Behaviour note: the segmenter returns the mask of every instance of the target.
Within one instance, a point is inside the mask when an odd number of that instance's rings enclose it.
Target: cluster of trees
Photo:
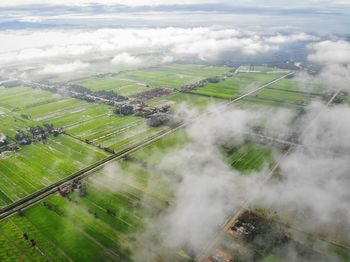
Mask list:
[[[0,155],[2,152],[9,151],[15,151],[19,149],[17,145],[14,143],[10,143],[10,141],[6,135],[0,133]]]
[[[114,109],[115,114],[125,116],[134,114],[134,107],[130,105],[122,105],[117,107],[116,107],[115,111]]]
[[[64,214],[62,210],[61,210],[56,206],[48,202],[44,201],[43,200],[43,204],[42,202],[43,206],[44,206],[49,210],[54,212],[60,216],[63,216]]]
[[[184,85],[181,89],[181,91],[189,91],[200,88],[205,86],[209,83],[218,83],[225,80],[229,77],[233,76],[234,72],[234,70],[230,70],[228,73],[212,77],[207,78],[196,82]]]
[[[245,211],[241,216],[237,224],[240,225],[253,225],[255,229],[249,230],[249,234],[244,235],[243,239],[253,246],[255,250],[259,250],[265,253],[281,254],[285,254],[286,250],[293,250],[296,256],[306,261],[322,261],[320,255],[315,251],[306,245],[292,239],[290,235],[286,231],[284,227],[275,221],[266,217],[262,216],[250,211]]]
[[[16,142],[20,144],[21,145],[27,145],[32,143],[33,142],[45,140],[51,135],[55,136],[55,137],[62,133],[64,131],[60,128],[56,128],[51,124],[45,124],[42,126],[34,126],[27,128],[29,129],[21,130],[17,131],[15,138]]]
[[[23,233],[23,238],[30,243],[30,245],[34,247],[35,245],[36,247],[36,241],[34,239],[30,239],[28,234],[27,233]]]
[[[166,125],[168,124],[170,120],[168,115],[164,114],[157,114],[147,119],[147,124],[152,127],[157,127],[162,125]]]
[[[70,84],[69,89],[72,93],[73,97],[84,100],[88,102],[97,102],[103,100],[108,104],[113,105],[117,101],[124,101],[128,100],[128,98],[120,95],[113,91],[108,91],[104,90],[98,91],[93,91],[89,89],[79,85],[71,85]]]

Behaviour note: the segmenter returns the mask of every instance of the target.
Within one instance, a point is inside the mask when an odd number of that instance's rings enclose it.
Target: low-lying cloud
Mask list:
[[[113,64],[119,66],[137,66],[141,64],[143,60],[135,56],[133,56],[125,52],[122,53],[117,55],[111,60],[112,65]]]
[[[350,145],[349,122],[345,116],[350,114],[350,108],[345,106],[328,107],[316,101],[306,108],[298,127],[294,130],[308,130],[301,133],[300,142],[302,146],[294,148],[284,159],[281,153],[274,152],[275,160],[281,159],[279,172],[283,178],[266,183],[267,176],[270,172],[267,162],[261,171],[253,171],[248,175],[232,169],[222,152],[222,145],[238,145],[244,143],[248,135],[254,131],[254,123],[265,123],[264,133],[268,135],[275,134],[291,129],[294,114],[290,111],[276,109],[255,111],[236,109],[211,108],[210,113],[200,117],[185,130],[190,140],[181,150],[164,155],[157,170],[167,170],[163,174],[171,184],[174,198],[170,206],[151,221],[152,225],[141,235],[140,239],[157,231],[163,238],[166,247],[175,248],[189,247],[196,252],[200,252],[213,238],[217,231],[230,215],[240,209],[242,205],[266,207],[277,211],[279,215],[288,217],[292,216],[296,219],[292,222],[295,227],[310,231],[325,227],[331,232],[342,226],[342,232],[337,232],[338,237],[348,238],[350,230],[350,211],[348,207],[350,196],[349,188],[350,184],[350,164],[348,160]],[[275,125],[272,115],[279,115],[284,121]],[[109,171],[106,182],[111,185],[119,181],[113,181],[113,176]],[[99,182],[105,184],[102,177]],[[344,150],[339,155],[339,148]],[[153,245],[149,241],[146,245]]]
[[[79,71],[88,67],[89,67],[89,64],[87,63],[83,63],[79,61],[75,61],[71,63],[57,64],[49,64],[44,67],[41,71],[38,72],[41,74],[58,74],[75,72]]]
[[[301,147],[297,147],[285,158],[280,163],[280,169],[283,179],[272,183],[263,183],[269,172],[266,165],[263,170],[247,176],[231,169],[220,151],[221,146],[227,144],[239,144],[243,142],[247,134],[252,132],[252,122],[264,120],[267,124],[264,132],[268,134],[277,132],[269,128],[273,125],[273,120],[269,123],[269,115],[279,114],[289,116],[289,112],[269,111],[257,113],[252,111],[228,110],[220,115],[211,115],[196,123],[187,130],[192,142],[182,150],[164,157],[161,166],[165,169],[174,166],[180,182],[174,185],[176,200],[173,206],[160,217],[168,244],[179,247],[187,244],[195,249],[201,247],[211,239],[221,224],[243,204],[255,205],[269,207],[284,215],[292,214],[296,217],[311,217],[310,221],[306,219],[297,227],[311,230],[328,225],[331,232],[335,225],[342,225],[344,229],[343,233],[345,238],[350,229],[350,211],[348,207],[350,196],[349,188],[350,184],[350,165],[348,159],[350,151],[350,139],[349,128],[350,122],[341,117],[350,114],[350,108],[343,106],[329,108],[318,102],[309,106],[303,119],[308,120],[300,122],[299,130],[308,130],[306,134],[301,136]],[[291,128],[291,123],[280,124],[282,131]],[[340,148],[343,149],[342,154],[337,154]],[[276,159],[282,156],[276,153]],[[313,120],[311,124],[309,120],[311,116]],[[295,223],[301,222],[297,219]]]
[[[350,42],[343,40],[336,41],[324,41],[317,43],[311,44],[309,47],[311,53],[308,57],[309,60],[321,66],[321,71],[318,77],[328,88],[337,90],[341,89],[343,90],[350,91]]]
[[[25,65],[37,66],[41,69],[43,64],[59,64],[72,63],[72,61],[79,60],[83,63],[93,63],[97,61],[103,61],[113,65],[131,65],[137,67],[143,62],[165,63],[173,61],[181,61],[194,60],[208,62],[215,61],[223,52],[235,52],[251,56],[271,52],[278,51],[282,45],[299,41],[315,41],[318,37],[302,33],[294,33],[251,31],[242,29],[212,28],[205,27],[189,28],[147,28],[137,29],[133,28],[115,29],[110,28],[90,30],[75,29],[65,30],[33,30],[1,31],[0,36],[2,40],[0,44],[0,67],[16,66],[17,69]]]

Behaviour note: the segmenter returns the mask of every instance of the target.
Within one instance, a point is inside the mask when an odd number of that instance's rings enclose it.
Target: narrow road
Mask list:
[[[66,185],[70,183],[74,180],[83,178],[88,176],[112,162],[121,159],[129,154],[141,149],[154,143],[162,138],[175,132],[180,129],[184,128],[191,124],[199,118],[206,115],[210,115],[218,113],[218,111],[214,112],[207,112],[200,114],[196,117],[195,117],[190,121],[180,124],[177,126],[170,129],[165,130],[156,135],[151,137],[148,139],[119,152],[110,156],[71,175],[66,177],[65,178],[54,183],[49,186],[38,191],[12,204],[11,204],[0,210],[0,221],[1,221],[21,210],[25,209],[38,203],[42,200],[51,195],[57,192],[59,187]],[[291,72],[281,77],[263,85],[251,91],[229,101],[225,103],[221,109],[225,110],[227,106],[228,106],[245,98],[291,75],[295,74],[295,72]]]

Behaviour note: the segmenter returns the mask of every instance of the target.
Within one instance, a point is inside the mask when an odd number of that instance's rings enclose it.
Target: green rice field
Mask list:
[[[203,87],[192,91],[192,93],[205,96],[218,98],[231,99],[235,98],[258,87],[282,76],[283,75],[277,74],[268,74],[246,73],[236,75],[232,76],[221,82],[217,83],[210,83]]]
[[[3,206],[20,199],[65,177],[108,156],[105,152],[64,135],[60,135],[59,137],[51,138],[47,141],[34,143],[28,146],[24,146],[16,153],[10,153],[0,157],[0,205]]]
[[[56,137],[51,136],[46,140],[22,146],[16,151],[0,154],[0,209],[21,199],[103,159],[156,137],[167,131],[173,131],[144,147],[137,148],[130,153],[121,155],[120,160],[113,160],[93,170],[89,176],[81,180],[83,191],[72,190],[65,196],[55,193],[5,219],[0,222],[0,262],[25,261],[89,262],[102,261],[172,261],[177,262],[194,261],[195,253],[190,246],[176,248],[165,246],[162,220],[175,206],[178,186],[184,178],[177,171],[177,165],[182,164],[165,161],[181,152],[194,148],[198,142],[186,128],[174,130],[164,124],[155,128],[147,125],[147,118],[132,115],[121,116],[114,113],[115,107],[99,103],[90,103],[74,98],[65,97],[37,89],[26,87],[0,88],[0,131],[13,141],[17,130],[49,123],[65,131]],[[73,82],[94,91],[111,90],[132,99],[141,92],[159,87],[172,89],[172,93],[145,101],[148,106],[170,105],[173,112],[179,109],[185,112],[199,114],[210,106],[223,104],[286,74],[285,70],[263,66],[242,66],[240,70],[257,71],[236,74],[219,83],[210,83],[189,93],[176,90],[187,84],[227,73],[233,68],[221,66],[173,64],[165,66],[128,71],[91,77]],[[283,152],[276,147],[246,140],[237,144],[217,145],[218,162],[226,164],[227,170],[251,179],[253,174],[268,174]],[[321,99],[323,90],[319,86],[306,90],[293,79],[288,77],[232,105],[258,111],[262,106],[272,108],[277,107],[301,110],[313,100]],[[248,245],[240,248],[257,253],[260,261],[282,261],[278,255],[255,249]],[[339,247],[333,247],[332,252],[338,255],[341,262],[350,258],[349,252]],[[233,236],[225,234],[223,238],[227,242],[218,244],[224,251],[234,247]],[[239,239],[236,244],[243,245],[243,240]]]
[[[75,83],[83,86],[91,90],[97,91],[100,90],[112,90],[124,96],[130,96],[155,88],[179,88],[186,84],[207,78],[226,73],[231,69],[227,67],[221,67],[197,65],[192,65],[177,64],[155,68],[139,70],[122,72],[115,76],[99,77],[86,79],[75,82]]]

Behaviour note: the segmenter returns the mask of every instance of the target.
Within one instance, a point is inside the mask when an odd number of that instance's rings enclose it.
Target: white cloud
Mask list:
[[[108,58],[116,63],[128,59],[130,63],[140,62],[135,59],[131,59],[123,53],[136,57],[140,55],[159,56],[159,62],[163,59],[165,55],[174,59],[192,59],[209,60],[226,51],[234,51],[251,55],[277,50],[280,45],[296,41],[313,40],[313,36],[305,34],[290,34],[285,36],[281,33],[265,36],[263,32],[250,32],[243,30],[210,28],[200,27],[187,29],[170,27],[154,29],[132,29],[128,28],[122,29],[73,30],[44,30],[38,31],[34,30],[0,31],[0,46],[0,65],[6,65],[16,63],[36,63],[53,60],[58,58],[67,60],[85,58]]]
[[[39,73],[42,74],[55,74],[68,73],[75,72],[86,68],[90,65],[87,63],[83,63],[79,61],[75,61],[71,63],[57,64],[49,64],[44,67]]]
[[[267,40],[268,43],[278,44],[282,44],[295,42],[300,41],[315,41],[319,40],[319,38],[315,36],[310,35],[303,32],[298,34],[284,35],[279,34],[275,36],[269,37]]]
[[[344,90],[350,91],[350,84],[349,86],[350,78],[350,43],[343,40],[337,41],[325,41],[313,44],[312,43],[309,47],[312,53],[308,57],[309,60],[318,64],[321,65],[322,69],[318,77],[320,78],[321,82],[325,83],[330,89],[338,89],[340,88]]]
[[[16,6],[33,5],[57,5],[80,6],[93,4],[112,5],[142,6],[151,5],[157,5],[188,4],[209,3],[222,2],[217,0],[183,0],[179,1],[175,0],[14,0],[10,1],[0,1],[0,7]]]
[[[111,60],[111,62],[112,64],[120,66],[137,66],[141,64],[142,64],[142,59],[139,58],[135,56],[133,56],[125,52],[122,53],[117,55]]]
[[[343,40],[337,41],[325,41],[317,43],[310,45],[310,48],[313,53],[308,56],[309,60],[315,62],[322,64],[350,64],[350,43]]]
[[[234,2],[230,0],[180,0],[182,1],[174,0],[14,0],[10,1],[0,1],[0,7],[18,6],[33,5],[56,5],[77,6],[81,6],[94,4],[107,5],[115,5],[138,6],[170,5],[202,4],[209,3],[218,3],[216,4],[225,3],[231,4]],[[292,2],[285,0],[268,0],[264,1],[252,0],[237,0],[233,3],[238,6],[252,6],[275,7],[293,7],[297,8],[304,7],[319,7],[350,6],[350,1],[346,0],[307,0],[299,2]]]

